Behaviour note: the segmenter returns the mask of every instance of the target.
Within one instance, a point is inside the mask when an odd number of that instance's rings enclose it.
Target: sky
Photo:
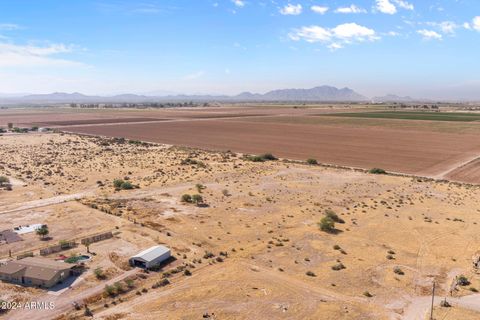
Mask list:
[[[334,0],[291,0],[188,0],[0,0],[0,93],[30,93],[75,92],[105,95],[124,93],[151,94],[183,93],[192,94],[237,94],[244,91],[263,93],[272,89],[293,88],[308,88],[321,85],[351,88],[369,97],[393,94],[418,98],[480,100],[480,0]]]

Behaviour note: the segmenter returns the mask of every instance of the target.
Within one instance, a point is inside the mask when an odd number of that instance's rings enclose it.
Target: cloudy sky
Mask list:
[[[326,84],[341,87],[349,87],[370,97],[389,93],[439,99],[480,99],[480,0],[356,0],[348,1],[306,0],[290,1],[274,0],[89,0],[75,1],[53,0],[0,0],[0,93],[45,93],[59,91],[95,94],[137,93],[160,94],[165,92],[190,93],[234,94],[243,91],[263,92],[280,88],[303,88]]]

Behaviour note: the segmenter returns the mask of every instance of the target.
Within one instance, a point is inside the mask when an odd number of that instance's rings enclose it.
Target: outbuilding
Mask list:
[[[158,245],[145,250],[132,257],[129,259],[130,265],[134,267],[138,267],[146,269],[158,266],[163,262],[169,259],[171,255],[170,249],[162,245]]]

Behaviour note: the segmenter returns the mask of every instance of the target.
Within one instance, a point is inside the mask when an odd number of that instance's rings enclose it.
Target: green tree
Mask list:
[[[42,225],[41,227],[36,230],[37,235],[38,235],[42,238],[40,239],[45,239],[45,237],[49,234],[49,230],[47,225]]]

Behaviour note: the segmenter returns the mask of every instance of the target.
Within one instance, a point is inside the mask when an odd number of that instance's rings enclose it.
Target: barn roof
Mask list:
[[[158,257],[170,252],[170,249],[164,246],[160,245],[158,245],[145,250],[130,258],[136,258],[141,259],[147,262],[155,260]]]

